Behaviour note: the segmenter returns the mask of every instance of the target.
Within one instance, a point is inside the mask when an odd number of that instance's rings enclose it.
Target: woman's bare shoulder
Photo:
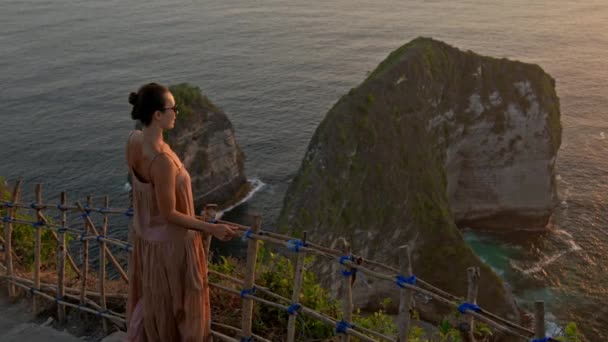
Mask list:
[[[140,130],[134,130],[129,133],[128,141],[129,143],[133,142],[137,142],[141,143],[141,142],[143,138],[143,132]]]

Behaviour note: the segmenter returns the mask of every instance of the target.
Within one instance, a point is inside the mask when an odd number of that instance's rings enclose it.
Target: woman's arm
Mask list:
[[[228,240],[236,235],[235,231],[236,227],[223,224],[212,224],[201,221],[191,216],[178,212],[175,208],[176,201],[175,196],[175,181],[178,170],[176,166],[167,154],[162,154],[156,158],[151,166],[151,177],[154,184],[155,193],[160,214],[173,224],[209,233],[222,240]]]

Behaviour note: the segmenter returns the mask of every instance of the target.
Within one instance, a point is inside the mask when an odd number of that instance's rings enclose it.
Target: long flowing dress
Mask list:
[[[129,261],[129,290],[127,308],[127,340],[132,342],[211,341],[210,332],[210,309],[206,259],[201,233],[173,225],[160,215],[155,196],[154,184],[142,180],[134,169],[130,169],[132,176],[132,184],[134,216],[131,234],[133,249]],[[176,161],[172,158],[179,170],[175,182],[176,210],[191,216],[195,216],[190,176],[181,162]]]

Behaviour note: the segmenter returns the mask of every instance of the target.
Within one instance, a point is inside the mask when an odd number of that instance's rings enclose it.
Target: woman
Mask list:
[[[190,176],[177,156],[163,140],[163,130],[173,128],[178,113],[173,96],[166,87],[153,83],[141,87],[138,92],[129,94],[129,103],[133,104],[132,119],[141,121],[144,130],[131,132],[127,143],[126,156],[133,184],[133,198],[134,216],[132,233],[133,249],[129,262],[129,293],[127,311],[128,341],[210,341],[210,312],[206,260],[203,244],[203,237],[198,231],[210,234],[221,240],[228,240],[235,236],[236,228],[228,225],[206,223],[195,218]]]

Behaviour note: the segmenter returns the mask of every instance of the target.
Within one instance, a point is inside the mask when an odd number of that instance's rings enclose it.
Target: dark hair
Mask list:
[[[150,83],[145,85],[144,85],[139,89],[137,93],[131,92],[129,96],[129,103],[133,105],[131,116],[133,120],[140,120],[144,126],[149,126],[152,120],[152,117],[155,111],[160,110],[162,111],[165,106],[165,94],[169,92],[169,88],[156,83]]]

